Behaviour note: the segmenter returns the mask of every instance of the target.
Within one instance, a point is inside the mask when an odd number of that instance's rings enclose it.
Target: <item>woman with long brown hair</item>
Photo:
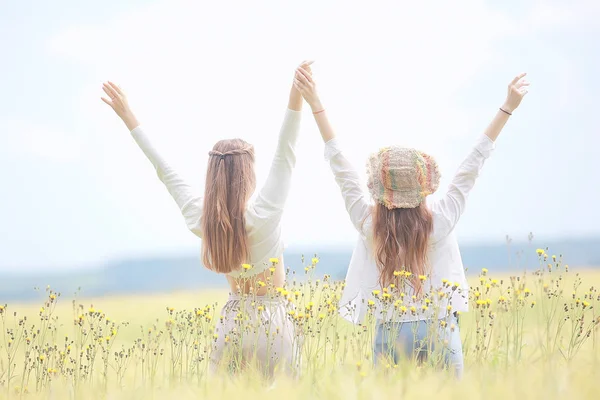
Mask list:
[[[462,349],[457,317],[458,313],[468,310],[468,286],[454,229],[464,211],[466,200],[485,161],[494,149],[496,140],[502,129],[527,92],[528,83],[523,80],[524,74],[515,77],[509,84],[507,97],[483,135],[478,140],[459,168],[446,192],[439,200],[427,202],[427,197],[438,189],[440,175],[437,164],[432,157],[415,149],[396,146],[385,147],[370,156],[367,163],[368,187],[373,204],[361,188],[359,175],[346,158],[329,122],[310,72],[301,68],[295,84],[311,108],[325,144],[325,154],[342,194],[350,219],[360,235],[350,263],[344,291],[340,303],[340,311],[345,318],[357,324],[364,323],[370,316],[377,321],[373,358],[389,357],[396,363],[403,357],[433,360],[438,355],[437,361],[453,368],[457,376],[462,375],[463,365]]]
[[[291,184],[292,172],[296,162],[295,150],[301,118],[302,96],[292,84],[288,106],[279,135],[275,156],[265,184],[253,199],[256,184],[254,146],[241,139],[219,140],[209,152],[204,194],[200,195],[165,161],[154,147],[130,107],[122,89],[110,81],[102,86],[108,98],[102,98],[124,122],[136,142],[155,168],[159,177],[179,207],[189,230],[202,239],[202,260],[205,267],[214,272],[225,275],[231,289],[230,296],[219,317],[215,334],[215,346],[210,357],[213,369],[220,365],[236,368],[255,362],[262,371],[271,376],[277,367],[286,371],[292,371],[296,365],[297,343],[293,325],[287,314],[285,301],[279,297],[267,295],[268,288],[283,287],[285,279],[283,256],[284,247],[281,235],[281,220]],[[300,64],[305,71],[310,69],[310,61]]]

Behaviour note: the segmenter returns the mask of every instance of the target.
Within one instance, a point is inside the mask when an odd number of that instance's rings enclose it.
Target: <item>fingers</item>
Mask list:
[[[525,76],[526,76],[526,73],[522,73],[518,75],[511,81],[511,85],[514,85],[521,79]]]
[[[103,90],[108,96],[111,100],[115,100],[116,99],[118,95],[117,94],[114,90],[113,88],[106,84],[103,84],[102,90],[103,88]]]
[[[113,107],[113,106],[112,102],[104,97],[101,97],[101,100],[111,107],[112,109]]]
[[[109,85],[121,96],[125,95],[124,94],[122,90],[119,86],[114,83],[110,81],[108,81]]]
[[[530,85],[530,83],[526,81],[520,81],[514,86],[519,89],[523,87],[526,87]]]
[[[120,98],[120,96],[116,90],[111,86],[107,83],[104,83],[103,85],[103,89],[106,94],[113,100]]]
[[[305,92],[307,88],[306,87],[304,83],[302,83],[297,77],[295,78],[293,83],[296,88],[301,92]]]
[[[307,71],[300,67],[297,69],[296,76],[301,82],[302,82],[308,85],[309,83],[313,83],[312,77],[310,75]]]

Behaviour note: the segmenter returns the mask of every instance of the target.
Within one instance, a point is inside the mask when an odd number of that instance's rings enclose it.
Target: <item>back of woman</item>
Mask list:
[[[458,322],[458,313],[468,310],[468,286],[454,230],[463,213],[468,195],[473,187],[481,169],[494,148],[494,143],[512,112],[518,107],[527,90],[528,83],[522,80],[525,74],[518,75],[509,85],[507,98],[484,133],[461,164],[449,187],[439,200],[427,202],[429,196],[438,190],[440,176],[438,165],[432,157],[415,149],[393,146],[383,148],[370,156],[367,165],[369,196],[363,193],[359,175],[343,154],[342,145],[336,138],[316,89],[316,85],[310,72],[301,69],[302,75],[294,82],[311,107],[325,144],[325,155],[343,196],[348,214],[359,235],[349,267],[340,306],[342,316],[357,324],[368,322],[370,317],[376,320],[376,337],[373,350],[373,359],[386,358],[397,364],[400,359],[425,359],[451,367],[457,376],[462,376],[463,364],[462,350]]]
[[[284,247],[281,235],[281,220],[291,184],[291,176],[296,162],[295,149],[299,131],[302,103],[302,97],[295,87],[291,88],[288,106],[277,142],[276,150],[267,180],[259,192],[254,196],[256,184],[254,146],[241,139],[230,139],[218,141],[208,155],[204,195],[199,194],[158,152],[130,108],[124,93],[117,85],[110,82],[102,86],[109,98],[102,98],[123,120],[137,143],[154,167],[159,177],[180,209],[189,230],[202,240],[201,255],[204,266],[213,272],[225,275],[230,287],[230,295],[219,316],[214,334],[215,342],[210,356],[212,369],[226,368],[232,371],[252,365],[271,377],[277,368],[292,373],[297,365],[299,346],[287,309],[288,305],[283,298],[270,295],[267,289],[284,285],[283,251]],[[310,61],[301,65],[310,71]]]

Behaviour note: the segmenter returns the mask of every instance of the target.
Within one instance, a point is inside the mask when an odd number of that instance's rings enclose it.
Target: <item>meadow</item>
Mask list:
[[[215,338],[214,326],[228,294],[225,290],[98,298],[76,298],[45,288],[39,290],[40,304],[0,304],[0,398],[168,399],[241,397],[266,399],[287,398],[367,399],[396,397],[411,398],[426,397],[472,399],[552,398],[599,399],[600,357],[600,270],[571,268],[561,259],[540,248],[538,252],[539,264],[528,273],[497,275],[485,269],[470,277],[470,311],[459,316],[465,361],[465,376],[459,381],[438,366],[434,357],[424,364],[408,359],[396,364],[388,360],[373,366],[371,351],[374,331],[372,317],[363,325],[352,325],[338,316],[337,303],[344,283],[319,274],[318,258],[307,262],[305,280],[289,281],[285,288],[271,288],[272,297],[281,297],[295,306],[289,314],[303,340],[301,373],[297,380],[278,374],[274,380],[264,379],[257,370],[250,367],[237,374],[209,374],[208,361]],[[404,307],[401,292],[387,289],[373,294],[377,301],[397,313],[421,312]],[[425,299],[423,308],[434,307],[433,294]],[[450,282],[446,282],[447,290],[462,290]]]

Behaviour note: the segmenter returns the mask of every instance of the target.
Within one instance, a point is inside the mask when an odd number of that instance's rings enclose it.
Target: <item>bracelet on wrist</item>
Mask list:
[[[499,110],[510,116],[512,115],[512,113],[505,110],[501,107],[500,106]]]
[[[325,111],[325,109],[322,109],[322,110],[314,112],[313,111],[313,115],[315,115],[321,113]]]

